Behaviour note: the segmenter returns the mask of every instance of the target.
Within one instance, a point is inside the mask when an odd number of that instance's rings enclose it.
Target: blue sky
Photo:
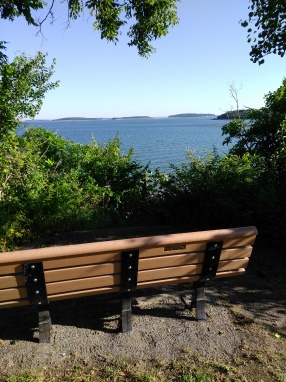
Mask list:
[[[136,48],[129,48],[124,31],[117,45],[101,40],[99,33],[93,31],[91,19],[86,16],[72,22],[70,28],[66,30],[66,5],[57,3],[55,9],[56,19],[52,27],[47,21],[43,27],[44,39],[35,36],[37,30],[20,18],[12,22],[2,20],[1,40],[9,41],[8,54],[11,60],[17,52],[25,51],[28,55],[33,55],[38,51],[48,52],[48,61],[55,57],[57,62],[53,79],[60,80],[60,87],[47,94],[38,119],[50,119],[75,116],[107,118],[140,115],[147,115],[153,117],[164,117],[171,114],[188,113],[207,113],[220,114],[236,105],[229,95],[229,84],[234,82],[237,88],[241,88],[238,94],[241,107],[245,106],[258,108],[264,105],[263,95],[280,87],[285,73],[285,59],[272,55],[267,57],[264,65],[252,64],[249,56],[250,46],[247,42],[247,31],[239,25],[239,21],[247,18],[249,0],[209,0],[199,1],[183,0],[178,5],[180,24],[173,28],[168,35],[155,42],[156,53],[147,60],[138,56]]]

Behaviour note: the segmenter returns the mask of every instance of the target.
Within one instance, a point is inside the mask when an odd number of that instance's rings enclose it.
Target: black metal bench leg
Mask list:
[[[123,333],[124,333],[132,331],[132,315],[131,300],[131,296],[122,296],[121,301],[121,328]]]
[[[41,305],[38,305],[38,316],[39,320],[38,324],[39,330],[39,343],[50,343],[50,339],[51,335],[50,336],[51,328],[51,322],[49,304],[45,304]]]
[[[206,320],[205,305],[205,283],[203,282],[194,282],[193,285],[192,303],[191,306],[196,308],[196,319],[199,321]]]

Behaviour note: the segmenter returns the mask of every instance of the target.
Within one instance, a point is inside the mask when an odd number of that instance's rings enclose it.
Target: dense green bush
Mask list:
[[[58,231],[89,228],[95,228],[111,225],[126,224],[130,219],[135,221],[140,210],[142,202],[142,186],[145,174],[145,168],[132,158],[132,149],[125,155],[120,154],[120,141],[118,137],[102,146],[95,141],[86,145],[76,144],[42,128],[29,128],[23,136],[18,137],[11,132],[3,142],[0,161],[0,232],[1,250],[7,249],[12,245],[20,244],[36,236],[52,231]]]
[[[177,224],[183,224],[195,229],[247,224],[253,222],[255,211],[255,203],[254,198],[259,188],[259,170],[253,166],[254,158],[246,154],[241,158],[235,155],[225,156],[219,156],[216,151],[209,153],[202,157],[197,157],[190,151],[188,151],[189,159],[187,163],[183,163],[180,167],[172,166],[173,171],[163,180],[164,186],[160,188],[161,209],[165,212],[166,219]]]

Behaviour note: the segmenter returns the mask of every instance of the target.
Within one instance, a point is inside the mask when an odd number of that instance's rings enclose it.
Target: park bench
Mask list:
[[[192,283],[193,288],[192,297],[192,307],[196,308],[196,320],[206,320],[204,292],[207,281],[216,278],[221,278],[241,275],[245,272],[257,233],[257,229],[253,227],[238,228],[172,234],[105,241],[91,243],[21,250],[0,253],[0,308],[14,307],[31,304],[37,306],[39,322],[39,342],[50,342],[51,321],[50,317],[49,302],[65,299],[101,294],[120,292],[121,304],[121,327],[123,333],[132,330],[131,319],[131,300],[136,289],[180,283]]]

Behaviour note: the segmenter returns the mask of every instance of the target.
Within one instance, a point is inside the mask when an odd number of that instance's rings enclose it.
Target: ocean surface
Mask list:
[[[213,120],[207,117],[198,118],[196,117],[176,117],[174,118],[150,118],[87,120],[78,120],[34,121],[28,123],[34,126],[40,126],[57,132],[58,134],[75,142],[85,144],[95,139],[102,145],[113,139],[117,134],[121,140],[121,152],[126,154],[131,147],[134,151],[134,158],[138,159],[144,166],[148,163],[153,171],[158,166],[161,171],[170,171],[170,163],[179,166],[183,162],[187,162],[187,148],[195,152],[196,156],[200,156],[204,155],[206,151],[210,151],[215,147],[220,154],[228,153],[229,146],[222,146],[223,139],[221,127],[229,121],[222,120]],[[20,127],[19,133],[23,133],[23,127]]]

